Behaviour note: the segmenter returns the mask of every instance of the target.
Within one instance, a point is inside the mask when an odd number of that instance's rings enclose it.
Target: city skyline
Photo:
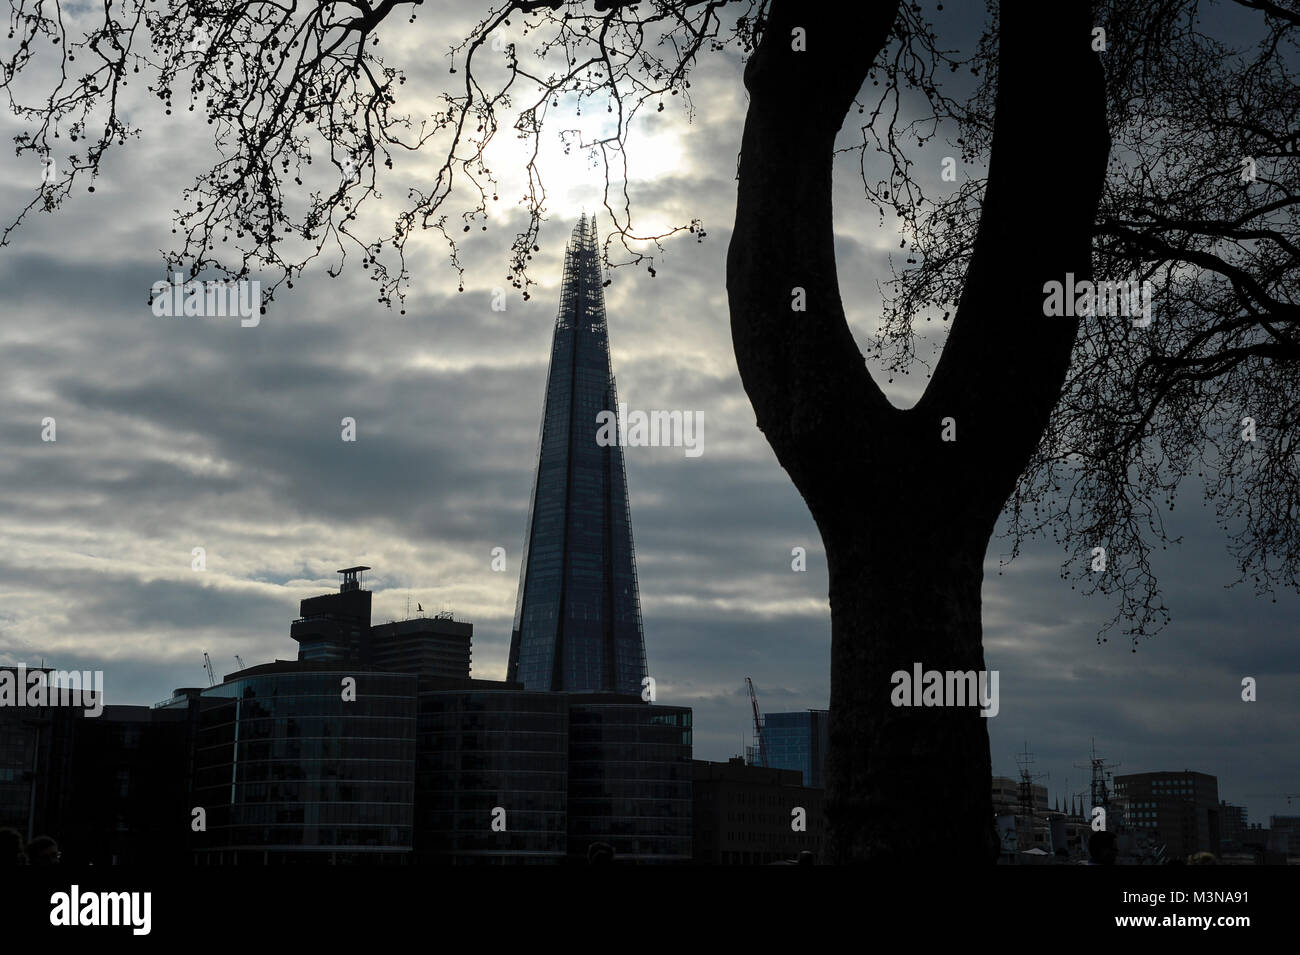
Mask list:
[[[1050,779],[1050,773],[1031,773],[1037,811],[1037,794],[1040,789],[1046,800],[1043,810],[1087,818],[1089,784],[1087,767],[1079,763],[1074,763],[1078,785],[1071,785],[1068,775],[1060,784]],[[1222,798],[1221,805],[1240,810],[1247,816],[1251,826],[1257,828],[1275,817],[1295,817],[1292,799],[1300,798],[1300,792],[1270,794],[1249,794],[1244,801]],[[1116,779],[1135,776],[1175,776],[1187,773],[1202,773],[1194,766],[1175,769],[1172,765],[1156,764],[1149,766],[1128,768],[1121,772],[1116,771],[1124,763],[1109,760],[1110,755],[1097,752],[1094,738],[1091,758],[1103,760],[1106,767],[1105,778],[1110,800],[1123,799],[1114,789]],[[820,769],[810,768],[808,752],[782,752],[787,743],[783,738],[780,748],[772,748],[769,742],[769,765],[774,768],[802,770],[805,776],[804,784],[820,789]],[[237,660],[240,665],[230,672],[214,666],[217,685],[240,679],[240,671],[247,669],[257,671],[268,666],[282,665],[300,657],[296,654],[283,658],[277,655],[270,659],[253,661],[249,663]],[[793,728],[791,721],[800,721],[804,716],[824,717],[826,710],[813,707],[804,710],[782,711],[763,710],[762,716],[764,732],[770,727],[768,716],[782,717],[779,732],[784,733]],[[375,624],[375,632],[382,632],[396,625],[412,624],[425,619],[432,620],[445,616],[449,619],[456,619],[449,611],[441,611],[430,616],[421,608],[417,608],[416,615]],[[369,606],[372,592],[364,589],[356,590],[356,573],[369,567],[341,569],[335,572],[344,576],[343,593],[347,594],[349,586],[356,595],[365,598],[365,605]],[[748,766],[760,766],[758,748],[751,744],[743,746],[743,757],[739,750],[724,759],[707,758],[720,765],[729,760],[743,758]],[[51,692],[47,696],[50,706],[71,706],[75,708],[88,704],[75,692],[62,695]],[[1019,786],[1025,778],[1022,774],[1002,771],[995,759],[992,779],[995,791],[1000,785],[1009,782]],[[304,595],[304,603],[339,600],[339,590],[331,589],[324,593]],[[96,710],[101,713],[105,706],[129,706],[138,704],[108,700],[102,691],[96,691]],[[1252,810],[1252,805],[1270,804],[1279,800],[1286,806],[1282,811],[1263,812],[1258,809]],[[38,669],[55,670],[53,666],[46,667],[43,663],[40,667],[26,666],[29,677]],[[1027,750],[1022,753],[1015,753],[1015,760],[1018,765],[1023,757],[1034,757]],[[462,618],[456,623],[463,628],[472,627],[473,621]],[[198,691],[203,689],[203,684],[197,681],[187,688]],[[1203,774],[1217,778],[1221,784],[1226,781],[1219,774],[1211,772]],[[292,621],[296,625],[290,629],[290,640],[298,640],[293,634],[296,630],[297,621]],[[99,713],[87,710],[87,718],[95,718]],[[91,673],[85,673],[86,686],[90,686]],[[0,662],[0,668],[11,666],[9,662]],[[1226,780],[1233,791],[1240,788]],[[1124,824],[1132,827],[1133,821],[1126,819]],[[465,652],[468,661],[468,637]],[[350,576],[353,580],[350,586],[347,581]],[[470,673],[476,679],[483,678]],[[560,691],[581,693],[584,691]],[[97,671],[93,676],[100,677]]]
[[[110,704],[151,704],[175,686],[200,684],[203,649],[218,659],[270,660],[292,651],[284,626],[304,596],[330,590],[335,567],[374,565],[375,620],[400,619],[405,602],[455,610],[476,624],[475,676],[505,677],[550,337],[558,301],[564,242],[583,207],[608,219],[587,157],[548,140],[544,157],[554,184],[528,299],[504,280],[506,251],[523,218],[509,201],[521,186],[504,143],[500,212],[465,236],[465,292],[436,240],[423,242],[405,317],[378,304],[363,269],[326,279],[323,270],[283,291],[256,329],[154,316],[147,292],[163,273],[156,250],[169,240],[170,210],[208,147],[204,122],[179,115],[111,158],[92,195],[80,194],[55,216],[33,216],[0,259],[0,311],[18,317],[0,329],[0,661],[103,671]],[[816,526],[758,430],[735,371],[722,283],[745,98],[739,59],[728,53],[702,64],[692,78],[697,110],[692,124],[675,104],[648,121],[628,175],[648,230],[699,214],[710,234],[668,239],[653,267],[615,269],[606,293],[621,393],[637,407],[701,409],[710,417],[709,446],[698,460],[667,448],[628,448],[626,455],[647,649],[659,699],[695,708],[697,757],[719,761],[743,749],[750,721],[744,677],[753,676],[765,709],[788,711],[828,706],[830,635],[825,561]],[[1300,601],[1293,592],[1257,598],[1248,585],[1223,590],[1237,575],[1212,516],[1191,497],[1167,517],[1183,544],[1154,556],[1174,618],[1169,629],[1131,654],[1125,641],[1095,642],[1113,607],[1103,598],[1082,598],[1057,577],[1063,554],[1041,541],[1003,568],[1008,542],[995,539],[984,565],[984,635],[988,665],[1001,673],[1002,710],[990,723],[993,773],[1014,775],[1014,755],[1026,737],[1056,784],[1087,754],[1091,739],[1130,770],[1190,768],[1219,776],[1227,802],[1246,805],[1255,819],[1288,812],[1287,801],[1246,798],[1300,789],[1294,730],[1300,723]],[[836,160],[836,233],[841,289],[860,345],[873,334],[897,236],[864,210],[854,156]],[[394,39],[425,90],[445,85],[446,60],[424,54],[462,39],[476,18],[474,4],[452,4],[436,25],[423,18]],[[0,157],[0,203],[11,209],[26,201],[35,171],[9,152]],[[893,402],[906,406],[919,396],[924,376],[876,376]],[[980,16],[948,10],[956,42],[974,42]],[[1241,702],[1240,680],[1259,679],[1258,702]],[[340,442],[341,418],[356,418],[358,441]],[[57,419],[58,441],[41,442],[41,420]],[[794,547],[806,549],[807,571],[791,570]],[[943,339],[938,329],[921,336],[921,355]],[[205,570],[192,570],[195,546],[205,548]],[[399,159],[399,177],[428,169]],[[495,547],[505,549],[505,571],[492,569]],[[506,292],[504,312],[492,309],[496,289]]]

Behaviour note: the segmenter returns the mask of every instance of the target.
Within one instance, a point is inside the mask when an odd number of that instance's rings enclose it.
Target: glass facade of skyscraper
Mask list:
[[[561,300],[555,326],[538,455],[508,667],[508,679],[522,683],[527,689],[640,694],[646,666],[621,437],[606,446],[597,443],[598,415],[604,411],[617,412],[618,402],[611,364],[595,227],[584,218],[577,226],[566,254]]]
[[[497,689],[427,690],[420,693],[418,724],[416,850],[419,861],[461,864],[484,863],[558,863],[566,852],[566,802],[568,703],[566,696],[547,692],[522,692],[497,684]]]
[[[582,860],[592,842],[605,842],[614,848],[615,859],[622,862],[687,862],[692,856],[692,712],[689,708],[646,704],[634,700],[615,703],[587,697],[573,699],[570,705],[569,750],[569,856]]]
[[[201,693],[195,744],[194,799],[206,812],[206,832],[194,833],[197,862],[215,864],[305,861],[304,856],[327,856],[331,862],[405,862],[413,848],[417,675],[300,662],[255,667]],[[343,680],[355,678],[355,700],[344,699]]]
[[[829,736],[828,710],[808,710],[802,712],[768,713],[763,716],[762,745],[766,750],[768,767],[801,771],[805,787],[825,788],[824,769]]]

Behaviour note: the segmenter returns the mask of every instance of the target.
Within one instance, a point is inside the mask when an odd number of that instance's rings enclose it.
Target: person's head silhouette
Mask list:
[[[1093,863],[1099,865],[1114,865],[1117,857],[1117,848],[1114,833],[1104,830],[1092,832],[1088,845],[1089,855]]]
[[[59,863],[61,856],[56,840],[49,836],[38,836],[28,843],[26,852],[30,865],[37,866],[54,865]]]

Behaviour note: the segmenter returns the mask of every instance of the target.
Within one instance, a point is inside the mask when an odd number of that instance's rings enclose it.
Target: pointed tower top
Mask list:
[[[568,246],[569,250],[580,248],[584,243],[586,228],[586,220],[584,212],[572,230]]]
[[[569,244],[569,250],[595,251],[597,238],[596,223],[596,216],[587,217],[584,210],[578,222],[573,228]]]
[[[542,425],[507,667],[508,678],[531,690],[616,693],[640,697],[647,669],[621,439],[611,443],[594,441],[590,425],[603,412],[619,407],[610,356],[594,215],[588,219],[584,211],[574,228],[566,253],[542,415]]]

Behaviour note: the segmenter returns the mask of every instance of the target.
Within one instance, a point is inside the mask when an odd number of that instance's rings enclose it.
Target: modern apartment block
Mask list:
[[[1152,839],[1165,845],[1168,858],[1184,858],[1204,850],[1217,854],[1221,851],[1220,807],[1216,776],[1186,770],[1181,772],[1158,772],[1118,775],[1114,779],[1115,798],[1122,808],[1126,825],[1132,829],[1146,831]]]

